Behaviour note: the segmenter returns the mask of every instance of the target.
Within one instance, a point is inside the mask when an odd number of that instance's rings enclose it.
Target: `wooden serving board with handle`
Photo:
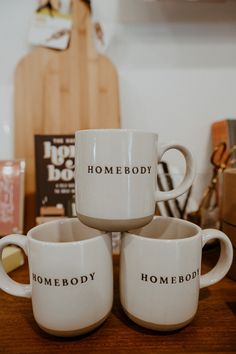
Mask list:
[[[35,225],[35,171],[34,134],[73,134],[78,129],[101,128],[118,128],[120,125],[117,74],[115,68],[107,58],[97,53],[93,44],[89,9],[84,3],[78,0],[72,0],[73,25],[69,47],[66,51],[61,51],[45,48],[36,48],[22,59],[16,67],[15,76],[14,121],[14,144],[15,158],[24,158],[26,162],[25,211],[25,232]]]

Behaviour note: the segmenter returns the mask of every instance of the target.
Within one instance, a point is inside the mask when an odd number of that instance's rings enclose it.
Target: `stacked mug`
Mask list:
[[[30,283],[26,285],[17,283],[6,274],[0,261],[0,287],[9,294],[31,298],[34,317],[39,326],[48,333],[61,336],[70,336],[83,334],[99,326],[108,316],[112,308],[113,296],[112,232],[121,232],[120,273],[120,300],[125,313],[135,322],[144,327],[163,331],[181,328],[190,322],[196,314],[198,303],[199,289],[220,281],[228,271],[232,262],[233,253],[231,243],[227,236],[218,230],[201,230],[198,226],[184,220],[167,217],[154,217],[156,203],[178,197],[189,189],[193,182],[195,173],[194,162],[190,151],[184,146],[177,144],[159,144],[157,133],[120,129],[93,129],[76,131],[75,162],[76,206],[78,218],[57,220],[37,226],[28,232],[27,237],[20,235],[10,235],[0,239],[0,253],[6,245],[13,244],[22,248],[28,256]],[[158,164],[166,151],[177,150],[185,157],[186,172],[182,182],[173,190],[165,192],[157,190],[157,174]],[[210,272],[201,276],[201,255],[204,244],[214,238],[219,239],[221,246],[219,261]]]

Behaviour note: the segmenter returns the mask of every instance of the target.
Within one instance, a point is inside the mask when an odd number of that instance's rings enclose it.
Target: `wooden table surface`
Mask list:
[[[60,338],[51,336],[39,329],[33,318],[30,299],[15,297],[7,294],[0,290],[0,318],[1,322],[0,333],[0,353],[26,354],[31,353],[103,353],[162,353],[166,352],[173,353],[236,353],[236,282],[226,277],[219,283],[201,290],[198,312],[193,321],[186,327],[178,331],[167,333],[156,332],[140,327],[127,318],[122,309],[119,300],[118,278],[119,270],[119,256],[114,256],[114,287],[115,291],[113,308],[109,317],[99,328],[84,336],[71,338]],[[219,251],[215,248],[204,252],[203,259],[203,271],[207,270],[214,263]],[[28,276],[27,263],[23,266],[11,273],[13,279],[26,283],[28,282]]]

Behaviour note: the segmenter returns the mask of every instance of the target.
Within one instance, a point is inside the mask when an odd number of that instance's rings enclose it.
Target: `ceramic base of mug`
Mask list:
[[[107,319],[108,315],[107,315],[100,320],[90,326],[84,327],[86,328],[81,328],[76,330],[72,330],[68,331],[64,330],[64,331],[47,328],[43,326],[38,323],[38,326],[44,331],[52,335],[56,336],[65,337],[69,337],[82,335],[92,331],[98,327]]]
[[[145,328],[157,331],[172,331],[177,330],[186,326],[193,320],[194,316],[187,320],[183,322],[177,324],[169,325],[157,323],[150,322],[142,320],[134,316],[124,309],[124,311],[126,314],[132,321]]]
[[[126,231],[139,228],[149,223],[153,219],[153,215],[146,216],[146,217],[131,219],[109,219],[111,220],[97,218],[89,217],[78,213],[78,217],[82,223],[83,223],[88,226],[99,230],[111,232],[119,232]]]

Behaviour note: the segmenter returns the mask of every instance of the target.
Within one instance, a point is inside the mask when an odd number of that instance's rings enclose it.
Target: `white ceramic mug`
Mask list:
[[[54,221],[39,225],[30,230],[26,236],[20,235],[10,235],[0,239],[0,254],[6,245],[13,244],[22,248],[28,256],[30,276],[30,284],[26,285],[15,282],[6,274],[0,260],[0,288],[6,292],[16,296],[31,297],[34,317],[39,326],[48,333],[60,336],[71,336],[83,334],[99,326],[109,314],[113,303],[113,276],[111,234],[92,229],[84,225],[75,218]]]
[[[85,224],[100,230],[115,231],[123,231],[143,226],[151,221],[155,212],[155,202],[175,198],[184,193],[190,187],[193,182],[195,171],[193,157],[188,149],[181,145],[171,144],[159,145],[158,140],[158,134],[134,130],[118,129],[98,129],[96,130],[85,130],[77,131],[75,137],[75,174],[76,196],[76,207],[78,218]],[[171,191],[165,192],[157,190],[157,171],[158,163],[165,152],[172,149],[180,151],[185,158],[186,166],[186,174],[179,186]]]
[[[155,217],[150,224],[138,230],[123,233],[121,243],[120,274],[120,297],[122,306],[128,317],[138,324],[149,329],[165,331],[174,330],[185,326],[194,318],[198,307],[199,289],[212,285],[222,279],[228,271],[232,262],[233,252],[231,242],[225,234],[218,230],[210,229],[202,230],[196,225],[184,220],[167,217]],[[217,265],[207,273],[201,276],[201,265],[202,247],[212,238],[220,240],[221,252]]]

